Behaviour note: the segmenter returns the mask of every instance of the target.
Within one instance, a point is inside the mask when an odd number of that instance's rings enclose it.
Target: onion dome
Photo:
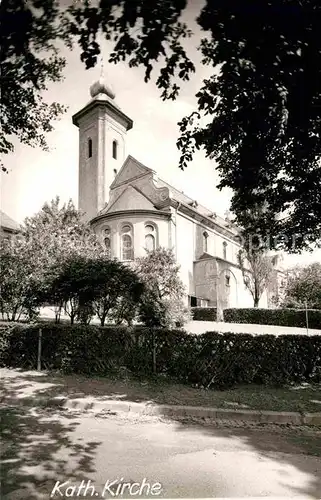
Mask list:
[[[96,82],[91,85],[90,90],[90,94],[92,98],[94,98],[101,94],[106,94],[109,98],[114,99],[115,95],[111,88],[107,85],[103,77],[101,76]]]

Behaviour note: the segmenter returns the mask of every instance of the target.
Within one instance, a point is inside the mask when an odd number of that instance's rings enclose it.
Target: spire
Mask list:
[[[104,65],[103,56],[101,56],[101,65],[100,78],[103,79],[104,79]]]
[[[115,95],[112,89],[106,84],[104,76],[104,64],[103,57],[101,57],[100,66],[100,77],[90,88],[90,94],[92,98],[99,96],[99,94],[107,95],[109,98],[114,99]]]

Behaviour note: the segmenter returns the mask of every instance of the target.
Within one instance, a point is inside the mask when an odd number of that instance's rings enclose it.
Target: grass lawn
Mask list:
[[[198,389],[161,380],[139,380],[126,377],[122,380],[118,378],[89,378],[81,376],[65,376],[54,374],[41,377],[44,381],[56,384],[50,390],[50,396],[58,395],[73,398],[88,396],[136,402],[149,402],[157,404],[174,405],[207,406],[221,408],[233,408],[255,410],[264,410],[298,412],[321,412],[321,385],[305,385],[296,387],[278,388],[250,385],[222,391]]]

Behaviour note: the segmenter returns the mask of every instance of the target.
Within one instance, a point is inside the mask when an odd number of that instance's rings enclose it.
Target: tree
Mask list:
[[[33,277],[33,268],[31,256],[26,250],[23,245],[18,245],[12,246],[5,240],[0,241],[0,310],[2,318],[11,321],[19,321],[22,315],[26,315],[29,319],[33,319],[37,314],[37,302],[35,296],[35,285]]]
[[[41,210],[32,217],[26,218],[22,227],[22,235],[26,244],[34,253],[35,258],[38,259],[38,266],[41,272],[46,268],[52,267],[53,263],[62,259],[63,261],[69,253],[85,256],[99,256],[104,254],[104,248],[102,243],[91,229],[89,225],[82,220],[82,213],[76,209],[72,201],[61,205],[59,197],[57,197],[49,203],[45,203]]]
[[[220,177],[219,188],[228,187],[233,190],[232,209],[237,225],[249,229],[244,211],[265,201],[270,213],[279,214],[279,218],[261,221],[264,232],[273,236],[270,241],[273,248],[283,248],[293,252],[320,243],[321,225],[320,159],[321,91],[321,42],[320,38],[321,10],[318,0],[281,0],[277,2],[263,0],[257,5],[251,0],[243,0],[241,9],[237,2],[230,0],[205,0],[196,20],[203,34],[199,47],[203,65],[213,68],[213,75],[204,81],[197,95],[197,109],[189,116],[182,119],[179,125],[181,134],[177,144],[181,151],[180,168],[186,168],[196,149],[203,148],[207,156],[215,160]],[[188,55],[185,42],[192,34],[190,28],[180,18],[188,6],[187,0],[133,0],[99,0],[96,7],[88,0],[76,2],[62,14],[62,22],[57,24],[57,3],[53,1],[43,2],[45,15],[39,16],[21,0],[5,0],[2,4],[2,15],[5,21],[2,41],[6,74],[10,75],[4,110],[6,126],[2,142],[5,153],[9,148],[7,136],[16,131],[21,139],[31,143],[36,135],[40,116],[40,131],[50,127],[50,123],[41,119],[42,113],[32,114],[30,134],[25,122],[29,105],[37,110],[37,99],[19,90],[20,72],[27,86],[35,79],[41,90],[47,77],[51,75],[51,65],[40,68],[39,59],[32,53],[33,45],[38,49],[41,44],[46,50],[54,40],[76,40],[81,49],[81,59],[88,69],[96,64],[100,49],[97,37],[99,33],[115,44],[110,56],[110,62],[128,61],[130,67],[145,66],[145,82],[149,81],[155,65],[160,69],[156,81],[163,99],[175,99],[179,93],[179,80],[185,82],[195,70],[195,65]],[[13,31],[22,17],[22,32]],[[56,79],[62,63],[54,64]],[[40,4],[34,0],[34,5],[40,10]],[[11,97],[15,105],[10,104]]]
[[[300,268],[297,268],[289,272],[289,276],[285,294],[284,305],[288,307],[305,307],[306,303],[309,308],[316,309],[321,309],[321,264],[316,262],[308,266]]]
[[[59,2],[55,0],[46,0],[41,2],[37,0],[3,0],[0,7],[1,27],[0,41],[1,47],[0,59],[1,67],[1,97],[0,108],[1,120],[0,143],[0,154],[6,154],[15,150],[11,136],[17,136],[19,141],[30,146],[39,146],[47,151],[46,134],[53,129],[52,122],[62,113],[66,111],[65,107],[55,102],[49,104],[45,102],[43,94],[47,89],[48,82],[62,81],[65,59],[59,55],[58,45],[62,42],[71,48],[71,42],[70,33],[65,29],[64,16],[59,9]],[[5,165],[1,162],[1,169],[6,171]]]
[[[74,254],[67,257],[60,267],[58,273],[51,273],[54,277],[42,297],[42,302],[55,302],[62,305],[72,324],[77,320],[87,325],[96,313],[103,327],[107,318],[116,319],[118,324],[124,321],[130,323],[135,315],[137,306],[144,288],[135,272],[120,262],[109,259],[105,256],[93,258]]]
[[[144,286],[139,279],[136,273],[127,266],[120,262],[115,260],[110,260],[105,257],[88,261],[87,265],[90,265],[90,272],[83,279],[83,290],[86,290],[86,296],[91,299],[93,313],[97,315],[103,327],[106,320],[114,320],[118,325],[125,321],[129,324],[131,324],[136,315],[138,305],[142,294],[144,290]]]
[[[21,271],[17,278],[17,285],[28,283],[29,296],[39,303],[43,303],[42,297],[47,295],[53,281],[58,276],[65,261],[69,259],[74,259],[78,256],[97,258],[106,254],[103,244],[90,229],[88,225],[82,222],[81,213],[76,209],[71,201],[61,206],[58,197],[50,203],[45,203],[41,210],[33,216],[25,220],[20,233],[12,238],[6,247],[9,261],[21,262],[21,266],[16,266],[16,272]],[[62,306],[61,297],[53,295],[51,304],[55,307],[56,321],[60,316]],[[16,300],[22,301],[25,288],[15,288]],[[7,273],[7,279],[14,274]]]
[[[76,318],[81,315],[84,309],[81,310],[81,306],[86,307],[90,299],[85,300],[83,287],[84,281],[87,277],[87,273],[88,271],[86,258],[74,255],[69,255],[63,262],[58,264],[59,268],[56,271],[52,273],[53,279],[49,283],[42,295],[42,300],[46,303],[57,303],[63,307],[65,312],[70,318],[71,325],[72,323],[73,325]],[[86,315],[86,323],[87,321],[88,315]]]
[[[140,314],[142,321],[149,326],[171,326],[177,323],[182,324],[189,319],[188,312],[183,303],[185,292],[184,286],[179,276],[179,267],[176,262],[172,251],[163,248],[159,248],[154,251],[148,253],[146,257],[137,259],[136,268],[139,276],[145,285],[146,289],[141,301]]]
[[[263,247],[254,247],[248,244],[238,252],[238,260],[242,271],[243,281],[245,286],[249,291],[253,297],[254,307],[258,307],[260,299],[263,293],[267,288],[271,280],[274,268],[273,263],[273,259],[267,255]]]
[[[213,75],[204,81],[197,95],[198,109],[179,123],[181,134],[177,144],[181,152],[180,167],[184,169],[193,156],[195,149],[203,148],[208,157],[215,159],[220,176],[219,188],[227,187],[233,189],[232,208],[237,224],[247,229],[244,211],[265,201],[270,213],[280,214],[278,220],[262,220],[265,233],[274,236],[271,240],[271,248],[283,248],[294,252],[320,242],[321,226],[321,176],[320,161],[321,139],[321,40],[319,34],[321,19],[321,8],[318,0],[299,0],[274,2],[263,0],[257,5],[251,0],[244,0],[241,9],[237,2],[230,0],[206,0],[196,20],[204,35],[199,45],[203,65],[213,67]],[[130,67],[141,65],[145,67],[145,81],[149,81],[153,68],[160,57],[164,64],[160,68],[156,83],[163,99],[175,99],[179,92],[178,80],[186,81],[196,68],[185,50],[184,39],[191,37],[191,31],[179,18],[188,5],[186,0],[154,0],[152,6],[149,1],[139,0],[108,2],[101,0],[96,8],[87,2],[75,4],[70,10],[70,27],[82,50],[82,59],[88,68],[95,65],[99,51],[96,35],[99,31],[109,40],[116,40],[110,62],[128,61]],[[282,239],[274,238],[282,234]]]

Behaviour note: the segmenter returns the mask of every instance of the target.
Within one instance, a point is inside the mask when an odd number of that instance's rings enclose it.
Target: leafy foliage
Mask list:
[[[97,260],[94,265],[94,273],[91,280],[87,284],[90,288],[94,298],[93,303],[93,309],[100,320],[103,327],[107,318],[112,319],[119,325],[125,320],[130,324],[136,316],[139,302],[144,291],[144,286],[140,281],[136,273],[127,266],[117,261]]]
[[[253,298],[255,308],[259,306],[259,301],[263,293],[267,288],[272,276],[273,270],[273,263],[271,257],[267,256],[263,250],[246,247],[245,249],[239,251],[238,256],[238,260],[242,271],[243,281],[245,286],[250,292]]]
[[[137,259],[136,268],[138,274],[145,285],[146,289],[142,299],[140,314],[143,323],[149,326],[169,326],[178,323],[182,326],[189,318],[188,313],[183,303],[185,292],[184,286],[179,276],[179,269],[172,251],[160,247],[143,258]]]
[[[305,267],[295,269],[289,273],[289,277],[285,293],[284,303],[296,307],[304,307],[306,302],[309,308],[321,309],[321,264],[317,262]]]
[[[115,320],[119,324],[126,320],[129,324],[134,319],[140,298],[144,289],[135,272],[120,262],[112,261],[105,256],[93,258],[78,255],[72,255],[61,264],[60,268],[43,297],[41,301],[50,303],[54,302],[62,305],[69,316],[73,325],[75,319],[85,324],[90,322],[91,317],[96,313],[103,327],[106,319]]]
[[[66,373],[77,373],[102,376],[117,372],[123,366],[138,375],[151,375],[154,367],[153,357],[156,353],[156,373],[187,384],[208,388],[222,388],[235,386],[239,384],[261,384],[280,385],[292,383],[314,382],[319,383],[321,379],[321,336],[288,335],[282,336],[264,335],[254,336],[246,334],[219,334],[212,331],[202,335],[190,335],[183,331],[149,328],[102,327],[78,325],[65,325],[45,324],[29,327],[20,326],[7,331],[0,330],[0,365],[32,369],[36,366],[39,326],[42,328],[42,365],[48,369],[60,370]]]
[[[273,325],[291,327],[306,328],[306,311],[302,310],[286,308],[270,309],[256,308],[224,309],[224,321],[234,323]],[[309,327],[313,329],[321,329],[321,310],[310,310],[308,312],[308,317]]]
[[[196,321],[217,321],[217,309],[212,307],[193,307],[191,311],[193,320]],[[224,315],[224,310],[223,313]]]
[[[41,2],[37,0],[3,0],[0,7],[1,25],[0,43],[1,47],[0,61],[1,65],[1,92],[0,113],[1,117],[0,154],[6,154],[14,150],[12,137],[17,136],[19,141],[30,146],[39,146],[47,151],[46,133],[50,132],[53,128],[52,122],[66,111],[65,107],[56,102],[49,104],[45,102],[43,94],[48,89],[48,82],[56,82],[61,81],[63,77],[62,72],[65,66],[65,59],[59,55],[59,43],[64,42],[71,49],[71,39],[63,21],[63,16],[59,9],[59,2],[55,0],[48,0]],[[1,169],[6,171],[5,163],[0,162]]]
[[[100,49],[97,39],[97,32],[102,32],[106,39],[115,42],[114,49],[110,55],[110,62],[116,63],[127,60],[130,67],[145,66],[145,82],[149,81],[154,64],[162,57],[166,63],[160,70],[156,84],[162,91],[162,99],[176,99],[180,87],[175,83],[171,84],[171,77],[176,76],[184,81],[188,80],[190,73],[195,71],[195,66],[186,54],[182,41],[193,34],[186,24],[179,20],[181,14],[187,6],[187,0],[157,0],[152,3],[147,0],[116,0],[110,3],[103,0],[94,7],[87,0],[81,4],[76,3],[68,9],[68,29],[77,40],[82,52],[81,59],[85,62],[86,68],[92,67],[96,64]]]
[[[272,248],[282,248],[295,252],[320,242],[321,226],[321,175],[320,160],[321,90],[320,86],[321,58],[320,24],[321,10],[318,0],[282,0],[278,3],[262,0],[258,8],[251,0],[244,0],[241,7],[232,0],[205,0],[199,11],[197,22],[202,31],[199,48],[204,66],[213,68],[213,75],[204,81],[197,95],[197,109],[179,123],[181,134],[177,144],[181,151],[180,168],[186,168],[196,149],[203,148],[207,156],[215,160],[220,176],[219,188],[227,187],[233,190],[232,209],[238,226],[252,230],[245,211],[265,202],[269,214],[278,214],[278,218],[261,215],[256,223],[266,235],[271,235]],[[145,81],[149,81],[154,67],[159,71],[156,81],[163,99],[175,99],[180,91],[179,82],[186,82],[196,69],[186,50],[186,40],[192,36],[191,30],[181,17],[188,7],[187,0],[132,0],[99,0],[95,6],[88,0],[77,2],[63,12],[59,12],[57,0],[36,1],[4,0],[1,5],[2,30],[1,35],[1,62],[3,79],[1,104],[2,128],[0,139],[0,152],[6,153],[13,150],[12,135],[17,134],[20,141],[30,145],[46,146],[45,133],[52,129],[52,121],[64,110],[57,102],[49,105],[44,102],[42,94],[49,81],[60,81],[65,62],[56,49],[61,42],[71,47],[71,40],[76,40],[81,50],[81,58],[88,69],[96,64],[101,49],[97,40],[99,33],[115,44],[109,59],[112,63],[127,61],[130,67],[144,66]]]
[[[0,241],[0,311],[2,318],[11,321],[15,321],[20,319],[23,314],[32,319],[37,315],[37,304],[35,296],[35,290],[34,267],[32,261],[32,256],[28,250],[24,246],[23,242],[12,247],[8,241]]]
[[[238,323],[264,325],[270,325],[302,328],[306,328],[306,311],[304,310],[285,308],[272,309],[256,308],[227,308],[223,310],[224,321],[228,323]],[[202,308],[194,307],[192,311],[193,320],[204,321],[216,321],[217,315],[216,308],[206,307],[208,308]],[[308,317],[309,327],[313,329],[321,329],[321,311],[309,309],[308,312]]]
[[[321,21],[321,8],[318,0],[282,0],[278,3],[262,0],[258,8],[251,0],[245,0],[241,6],[232,0],[207,0],[200,8],[197,22],[203,33],[199,46],[203,66],[213,67],[213,75],[204,81],[197,95],[197,110],[180,121],[181,136],[177,144],[181,151],[180,168],[186,168],[196,149],[203,148],[208,157],[215,159],[221,180],[218,188],[227,187],[233,189],[232,210],[239,226],[249,229],[246,210],[264,202],[269,214],[278,214],[278,219],[262,217],[257,223],[265,234],[272,235],[271,244],[274,248],[283,248],[295,252],[320,241],[321,227],[321,195],[319,187],[321,182],[320,156],[321,96],[320,80],[321,64],[321,43],[319,33]],[[69,11],[69,29],[78,41],[86,67],[94,66],[100,51],[96,33],[101,32],[107,39],[115,42],[110,62],[128,61],[129,66],[145,66],[145,81],[150,80],[153,67],[159,68],[159,76],[155,79],[163,99],[175,99],[179,91],[178,80],[186,81],[196,68],[185,50],[185,38],[192,36],[189,27],[180,21],[180,17],[187,7],[187,0],[154,0],[153,5],[147,0],[120,0],[113,2],[101,0],[96,8],[87,2],[74,5]]]
[[[99,257],[105,253],[103,245],[82,221],[80,212],[76,210],[72,202],[60,206],[58,197],[49,204],[47,202],[35,216],[26,219],[21,228],[21,232],[11,238],[9,242],[3,241],[0,247],[1,273],[2,278],[1,287],[1,305],[3,313],[12,320],[19,318],[23,314],[34,315],[44,296],[48,296],[48,290],[59,274],[64,262],[72,257]],[[58,318],[63,305],[62,297],[57,294],[53,296],[56,313]]]

